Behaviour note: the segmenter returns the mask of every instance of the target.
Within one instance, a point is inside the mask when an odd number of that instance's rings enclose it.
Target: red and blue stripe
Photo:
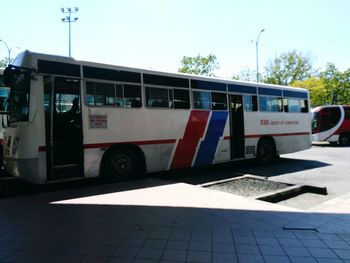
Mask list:
[[[224,130],[228,114],[228,112],[212,112],[211,118],[207,130],[206,135],[204,139],[201,143],[195,161],[194,166],[207,165],[212,164],[214,160],[216,151],[219,141],[220,137],[222,137]]]
[[[207,126],[208,120],[210,115],[210,111],[192,111],[188,120],[183,138],[179,140],[172,161],[170,168],[175,169],[190,167],[193,165],[195,166],[211,164],[213,162],[220,137],[223,135],[224,128],[227,120],[228,112],[212,112],[208,127]],[[204,136],[204,139],[201,143],[200,141]],[[198,146],[199,148],[197,154],[196,153]],[[194,157],[195,159],[193,164]]]

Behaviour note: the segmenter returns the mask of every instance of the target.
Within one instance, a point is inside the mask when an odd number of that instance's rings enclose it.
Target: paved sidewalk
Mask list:
[[[245,198],[196,186],[153,179],[107,185],[10,198],[0,200],[0,262],[230,262],[350,262],[350,194],[327,202],[314,211],[305,211]]]

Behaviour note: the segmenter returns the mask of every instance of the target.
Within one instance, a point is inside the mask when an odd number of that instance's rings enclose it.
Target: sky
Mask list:
[[[61,8],[78,7],[78,12],[71,17],[78,17],[77,22],[71,24],[72,34],[72,57],[80,60],[172,72],[176,72],[183,56],[216,55],[221,68],[214,73],[220,77],[229,78],[245,69],[256,70],[256,44],[250,40],[256,40],[260,31],[265,28],[259,39],[259,73],[263,72],[264,68],[271,60],[285,52],[295,50],[310,57],[315,68],[323,70],[328,62],[333,62],[340,71],[350,68],[350,0],[225,0],[62,0],[18,0],[14,1],[0,0],[1,11],[0,37],[11,49],[11,58],[25,50],[36,52],[68,56],[68,24],[60,20],[67,15],[61,13]],[[8,51],[4,44],[0,42],[0,58],[8,57]]]

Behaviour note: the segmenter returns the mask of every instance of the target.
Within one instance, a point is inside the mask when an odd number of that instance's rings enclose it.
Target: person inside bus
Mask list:
[[[71,109],[64,113],[64,115],[63,115],[66,122],[73,122],[75,121],[78,114],[79,106],[79,100],[77,97],[73,99],[72,105]]]

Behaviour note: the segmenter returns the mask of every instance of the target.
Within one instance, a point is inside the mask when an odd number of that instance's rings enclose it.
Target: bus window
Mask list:
[[[282,106],[282,98],[278,97],[270,96],[261,96],[259,97],[260,105],[260,111],[275,112],[281,112],[283,111]]]
[[[301,113],[299,112],[305,113],[309,112],[308,103],[309,102],[305,99],[293,98],[284,98],[283,100],[283,104],[284,112],[294,112]]]
[[[107,83],[86,81],[86,95],[85,100],[87,105],[92,106],[112,106],[134,108],[142,106],[141,99],[141,87],[137,85]]]
[[[319,114],[318,112],[314,112],[312,115],[312,123],[311,125],[312,129],[312,133],[315,133],[318,129],[318,124]]]
[[[187,90],[178,89],[175,89],[173,90],[174,100],[173,102],[175,110],[176,109],[189,109],[190,105],[189,96],[189,91]]]
[[[121,84],[117,84],[116,87],[116,106],[119,107],[124,107],[125,103],[124,105],[123,92],[123,86]]]
[[[89,105],[94,106],[115,105],[115,91],[114,84],[109,83],[93,82],[86,82],[86,103]]]
[[[106,83],[95,83],[95,104],[98,106],[114,106],[115,104],[115,89],[114,84]]]
[[[226,94],[222,93],[211,92],[212,104],[212,110],[227,110],[227,101]]]
[[[9,88],[3,87],[0,86],[0,112],[4,112],[4,111],[6,112],[7,111],[6,106],[9,94]]]
[[[333,127],[339,123],[341,116],[340,108],[338,107],[334,107],[336,108],[331,108],[331,118],[330,116],[331,126]]]
[[[284,112],[288,112],[289,107],[288,106],[288,99],[287,98],[283,98],[283,108]]]
[[[300,103],[299,104],[299,99],[293,98],[288,98],[288,112],[301,112]]]
[[[193,105],[195,109],[211,109],[211,103],[210,96],[210,92],[198,91],[193,91]]]
[[[124,88],[124,107],[133,108],[138,108],[142,106],[141,97],[141,86],[137,85],[126,85],[125,83]]]
[[[267,97],[261,96],[259,96],[259,110],[262,111],[267,111]]]
[[[244,110],[247,111],[252,111],[252,97],[249,95],[245,95],[243,96],[244,106]]]
[[[160,88],[146,87],[146,97],[147,105],[148,107],[159,108],[168,108],[172,107],[172,90],[171,90],[164,88]]]
[[[309,111],[308,102],[309,101],[302,99],[304,100],[300,100],[301,110],[301,112],[306,113]]]
[[[336,108],[326,108],[322,110],[321,115],[321,132],[324,131],[328,130],[332,128],[339,123],[341,115],[339,107],[334,107]]]
[[[243,96],[244,104],[244,110],[247,111],[257,111],[258,107],[257,106],[257,96],[245,95]]]

